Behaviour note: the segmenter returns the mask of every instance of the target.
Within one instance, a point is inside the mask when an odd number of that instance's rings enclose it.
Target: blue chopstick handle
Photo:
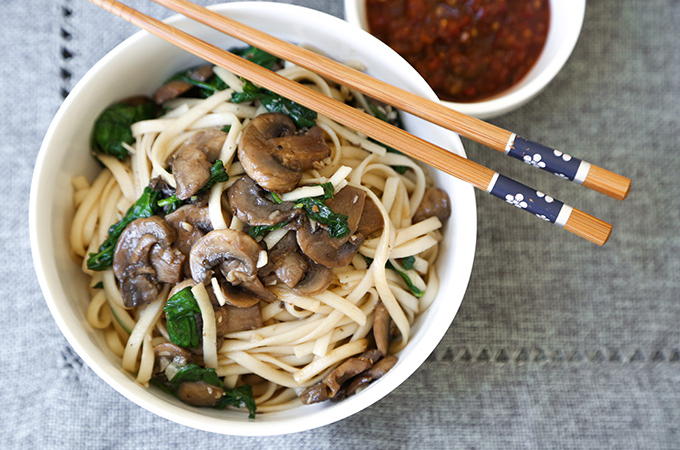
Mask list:
[[[590,164],[560,151],[526,139],[520,136],[513,135],[508,143],[505,153],[528,164],[542,169],[552,173],[559,177],[582,184],[586,177],[590,168]]]
[[[515,206],[528,212],[545,221],[564,227],[572,212],[573,208],[543,193],[511,179],[497,173],[487,189],[487,192]]]

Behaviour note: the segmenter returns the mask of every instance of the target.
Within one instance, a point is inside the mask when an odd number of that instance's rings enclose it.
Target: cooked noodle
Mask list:
[[[384,223],[380,234],[366,240],[349,266],[334,270],[331,284],[325,292],[313,295],[300,295],[282,285],[268,287],[279,299],[271,303],[260,301],[263,324],[261,328],[227,334],[220,348],[216,345],[215,316],[204,285],[198,284],[192,290],[200,307],[203,322],[202,357],[197,358],[208,368],[215,368],[227,388],[239,385],[243,377],[257,375],[262,381],[255,387],[258,412],[276,411],[300,405],[297,393],[317,382],[341,362],[367,350],[376,304],[384,304],[400,336],[392,339],[390,353],[397,352],[407,344],[414,318],[430,305],[438,290],[438,280],[434,264],[441,238],[441,223],[435,216],[412,225],[412,218],[430,182],[422,167],[403,155],[386,152],[386,148],[325,117],[316,119],[332,152],[322,166],[304,172],[298,190],[285,194],[284,200],[319,195],[319,187],[309,187],[331,180],[337,191],[347,184],[364,190],[377,207]],[[132,128],[136,141],[131,146],[131,156],[124,162],[109,156],[99,156],[105,167],[90,186],[82,177],[74,180],[76,211],[70,234],[71,248],[75,255],[85,258],[103,241],[109,228],[139,196],[152,178],[160,176],[171,187],[177,186],[173,176],[167,169],[169,158],[191,135],[202,129],[230,126],[220,157],[230,177],[229,182],[213,185],[208,197],[209,216],[214,229],[241,229],[245,225],[224,209],[222,195],[243,173],[243,167],[234,158],[245,124],[263,110],[247,104],[231,104],[231,92],[240,90],[240,80],[222,69],[214,69],[230,87],[205,99],[176,99],[168,102],[171,111],[159,118],[135,123]],[[83,271],[101,281],[102,289],[94,289],[86,317],[90,326],[103,331],[111,351],[121,357],[122,368],[134,375],[139,383],[146,386],[153,375],[153,346],[168,339],[163,310],[171,286],[165,286],[155,301],[131,311],[124,306],[119,286],[111,268],[100,274],[89,270],[83,263]],[[350,96],[366,104],[364,97],[344,87],[330,85],[324,79],[299,67],[289,67],[279,72],[347,102]],[[408,274],[424,295],[418,299],[395,271],[385,268],[388,261]],[[265,235],[264,241],[270,249],[287,233],[284,228]],[[415,255],[413,269],[403,269],[397,259]],[[404,166],[409,169],[404,175],[395,171],[394,166]],[[369,266],[361,255],[374,260]]]

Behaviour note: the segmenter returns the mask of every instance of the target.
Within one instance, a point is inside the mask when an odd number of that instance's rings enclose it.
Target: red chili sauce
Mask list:
[[[474,102],[494,96],[508,89],[523,78],[538,59],[546,39],[550,18],[549,0],[366,0],[366,12],[370,32],[392,48],[409,62],[426,80],[441,99],[456,102]]]

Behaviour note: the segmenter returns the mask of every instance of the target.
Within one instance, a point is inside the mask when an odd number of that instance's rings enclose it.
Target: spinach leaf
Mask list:
[[[407,273],[399,270],[392,265],[390,261],[388,261],[385,267],[393,270],[397,272],[405,283],[411,292],[415,297],[419,298],[423,296],[425,292],[416,287],[411,280]]]
[[[401,271],[394,267],[390,261],[388,260],[385,266],[388,270],[389,269],[396,271],[400,276],[407,286],[411,292],[415,297],[419,298],[423,296],[425,292],[416,287],[411,280],[407,273]],[[410,258],[414,258],[412,263],[410,261],[411,267],[414,261],[415,263],[415,258],[411,256],[401,260],[405,268],[409,264]],[[369,268],[372,263],[373,259],[368,257],[364,255],[364,258]],[[407,270],[411,270],[408,267]]]
[[[210,170],[210,175],[209,179],[206,183],[198,192],[202,192],[206,191],[210,189],[216,184],[221,182],[225,182],[229,180],[229,176],[225,170],[224,165],[222,161],[218,159],[213,165]]]
[[[412,270],[415,263],[415,257],[411,255],[405,258],[402,258],[400,261],[405,270]]]
[[[282,64],[282,60],[279,58],[253,46],[246,46],[248,47],[234,48],[228,50],[233,53],[261,66],[271,70]]]
[[[278,112],[288,115],[295,123],[298,128],[313,127],[316,123],[317,113],[299,104],[271,92],[269,93],[260,95],[259,99],[262,105],[271,113]]]
[[[164,210],[165,214],[169,214],[177,210],[182,204],[182,200],[178,199],[175,194],[170,195],[172,196],[166,198],[160,199],[156,204],[160,207],[165,208]]]
[[[234,103],[238,103],[257,100],[264,106],[267,111],[272,113],[276,112],[288,115],[295,123],[298,128],[311,127],[316,124],[317,113],[301,105],[272,92],[262,88],[258,88],[248,80],[244,80],[243,91],[240,93],[234,92],[230,100]]]
[[[323,202],[326,200],[333,197],[334,189],[332,183],[328,182],[321,185],[324,190],[324,195],[315,197],[308,197],[297,200],[296,207],[303,208],[308,217],[326,226],[331,238],[338,238],[343,237],[350,233],[348,222],[348,216],[342,214],[336,213]]]
[[[214,74],[204,81],[193,78],[194,72],[202,66],[194,66],[182,71],[177,72],[165,81],[164,85],[174,81],[181,81],[189,84],[199,89],[197,92],[199,97],[206,98],[214,94],[215,92],[224,90],[228,87],[221,78]]]
[[[167,393],[176,395],[180,385],[184,382],[197,382],[201,381],[223,389],[225,392],[224,396],[219,399],[213,407],[219,409],[223,409],[228,406],[245,407],[249,410],[249,418],[255,418],[256,406],[251,385],[245,385],[232,389],[224,389],[224,385],[222,381],[216,373],[215,369],[208,369],[191,362],[181,367],[173,377],[173,378],[166,383],[160,382],[160,380],[152,379],[153,383]]]
[[[288,224],[288,222],[284,222],[273,225],[269,225],[251,226],[248,230],[248,234],[254,239],[260,236],[262,236],[270,232],[280,228]]]
[[[128,154],[128,152],[121,143],[132,144],[135,140],[132,134],[131,125],[136,122],[143,120],[155,118],[157,107],[151,100],[146,101],[120,102],[112,105],[107,108],[99,115],[94,124],[92,138],[92,148],[94,152],[113,156],[123,161]]]
[[[200,343],[200,337],[196,326],[195,315],[201,313],[200,309],[191,291],[191,287],[187,286],[168,299],[164,308],[167,318],[167,330],[171,341],[178,346],[185,348],[197,348]],[[177,377],[176,375],[173,380]]]
[[[192,362],[181,367],[169,382],[171,386],[176,392],[182,382],[196,382],[201,381],[222,388],[224,387],[223,383],[216,373],[214,369],[207,369],[198,365]]]
[[[324,199],[329,199],[333,198],[335,189],[332,183],[330,181],[320,185],[323,189],[324,193],[323,195]]]
[[[140,197],[128,210],[123,218],[118,222],[109,228],[107,238],[100,246],[97,253],[90,253],[87,262],[88,269],[96,271],[102,271],[107,269],[112,266],[114,251],[120,236],[124,230],[130,223],[139,218],[146,218],[154,215],[160,210],[157,203],[161,193],[150,188],[146,187]]]
[[[249,419],[255,419],[256,407],[251,385],[242,385],[242,386],[229,390],[225,390],[225,395],[217,401],[213,408],[223,409],[230,405],[237,407],[246,407],[249,412]]]

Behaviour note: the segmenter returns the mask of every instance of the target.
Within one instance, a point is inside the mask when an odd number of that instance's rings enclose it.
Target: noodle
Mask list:
[[[222,333],[223,319],[217,309],[231,307],[215,274],[204,283],[193,283],[190,291],[200,311],[199,352],[192,357],[202,367],[215,370],[227,389],[233,389],[254,378],[253,393],[260,412],[277,411],[302,405],[297,395],[304,389],[319,383],[343,362],[372,348],[376,306],[382,303],[401,338],[392,340],[390,352],[398,351],[408,343],[412,320],[429,306],[436,295],[439,283],[433,262],[438,252],[442,223],[435,215],[414,224],[412,219],[430,182],[421,166],[403,155],[388,152],[385,147],[321,115],[315,120],[329,149],[329,156],[303,173],[297,187],[280,195],[282,201],[296,202],[325,195],[325,186],[331,185],[335,193],[354,188],[375,206],[381,226],[361,243],[348,266],[333,268],[326,289],[316,293],[300,293],[280,282],[265,287],[277,300],[259,302],[260,327]],[[255,103],[231,104],[232,92],[243,92],[241,79],[219,67],[213,70],[229,88],[202,99],[178,98],[165,102],[169,112],[158,118],[138,121],[131,128],[136,142],[125,147],[131,154],[125,161],[106,155],[97,156],[105,167],[91,185],[83,176],[73,180],[75,212],[69,239],[74,254],[85,259],[105,240],[112,226],[158,176],[170,189],[179,188],[176,178],[168,169],[179,149],[206,129],[226,131],[218,154],[229,179],[215,183],[205,193],[211,230],[248,231],[249,225],[232,213],[225,201],[232,185],[245,176],[246,166],[235,158],[248,123],[265,110]],[[121,281],[112,268],[93,272],[83,260],[83,271],[92,276],[93,295],[87,309],[87,320],[91,327],[102,330],[109,349],[120,358],[123,369],[135,375],[137,382],[146,387],[157,371],[154,348],[170,342],[172,333],[164,312],[172,285],[165,283],[152,302],[132,309],[126,305]],[[306,83],[318,91],[344,101],[357,100],[361,108],[369,110],[369,99],[342,86],[337,86],[298,66],[279,70],[278,74]],[[286,226],[267,231],[257,239],[266,250],[285,243],[294,232]],[[256,261],[259,270],[270,262],[264,249]],[[196,225],[182,222],[183,231],[193,232]],[[408,268],[401,259],[411,257]],[[408,172],[398,173],[397,166]],[[311,220],[312,228],[320,226]],[[411,279],[411,287],[403,279]]]

